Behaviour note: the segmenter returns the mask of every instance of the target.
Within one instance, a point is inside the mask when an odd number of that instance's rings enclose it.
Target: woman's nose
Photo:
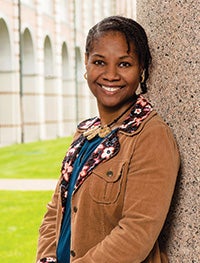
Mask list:
[[[105,71],[103,77],[105,80],[111,81],[115,81],[120,79],[120,76],[116,67],[117,66],[114,66],[110,65],[112,66],[107,66],[105,69]]]

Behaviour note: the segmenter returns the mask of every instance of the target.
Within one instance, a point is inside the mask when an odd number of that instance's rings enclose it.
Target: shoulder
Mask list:
[[[149,115],[144,123],[144,126],[155,126],[153,125],[163,126],[167,128],[168,128],[168,125],[167,124],[161,116],[154,110],[153,110],[150,115]]]
[[[134,118],[132,122],[131,120],[128,124],[129,125],[124,126],[120,129],[120,133],[122,133],[129,136],[133,136],[138,134],[142,132],[143,130],[148,128],[150,125],[150,127],[156,125],[166,125],[164,121],[163,120],[153,108],[145,117],[146,118]]]
[[[132,130],[132,132],[129,131],[129,132],[121,130],[120,133],[124,134],[127,136],[131,137],[135,137],[136,136],[135,140],[143,144],[143,142],[148,142],[150,146],[155,140],[159,140],[161,144],[164,140],[169,140],[174,142],[174,136],[170,128],[166,122],[164,120],[156,111],[157,110],[152,110],[149,115],[145,118],[136,130]]]
[[[167,137],[173,138],[173,135],[171,130],[167,123],[164,120],[154,109],[152,112],[147,118],[143,124],[141,128],[142,133],[149,134],[151,134],[161,139],[162,135],[164,140],[165,135],[164,137],[163,135],[166,134]]]
[[[148,117],[145,121],[142,126],[139,135],[138,133],[137,143],[141,144],[145,143],[144,144],[148,145],[147,148],[150,147],[155,146],[156,150],[158,150],[161,146],[162,150],[166,149],[167,145],[169,147],[177,148],[177,144],[173,133],[171,129],[161,116],[155,111],[153,111]]]
[[[153,111],[147,119],[145,123],[144,124],[144,129],[153,129],[157,130],[158,128],[158,130],[163,129],[167,131],[167,132],[171,132],[171,130],[167,123],[164,120],[154,109]]]

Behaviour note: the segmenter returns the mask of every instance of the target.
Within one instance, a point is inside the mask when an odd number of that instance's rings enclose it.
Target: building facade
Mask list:
[[[71,135],[74,131],[78,122],[83,119],[97,114],[96,104],[89,90],[83,77],[84,73],[84,54],[85,38],[89,28],[104,17],[118,13],[122,15],[126,15],[128,10],[133,13],[129,15],[134,17],[134,8],[127,8],[128,2],[97,0],[51,0],[47,1],[33,0],[0,0],[0,4],[1,8],[0,13],[0,84],[0,146],[24,142],[28,142]],[[135,4],[131,2],[131,7]]]

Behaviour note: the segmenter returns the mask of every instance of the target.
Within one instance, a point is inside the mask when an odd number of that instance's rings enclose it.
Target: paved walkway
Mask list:
[[[39,190],[37,191],[46,190],[54,190],[57,182],[57,180],[51,179],[0,179],[0,190],[18,190],[22,191],[33,190]]]

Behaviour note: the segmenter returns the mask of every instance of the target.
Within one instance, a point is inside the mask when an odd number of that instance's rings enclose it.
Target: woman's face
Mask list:
[[[123,108],[132,101],[132,96],[134,95],[137,88],[139,84],[139,81],[142,69],[139,63],[137,54],[135,53],[135,49],[133,44],[130,45],[130,49],[129,53],[127,52],[128,48],[125,36],[119,32],[109,32],[104,34],[94,41],[92,48],[88,56],[86,53],[85,63],[87,72],[87,78],[88,84],[90,89],[94,95],[96,97],[99,109]]]

